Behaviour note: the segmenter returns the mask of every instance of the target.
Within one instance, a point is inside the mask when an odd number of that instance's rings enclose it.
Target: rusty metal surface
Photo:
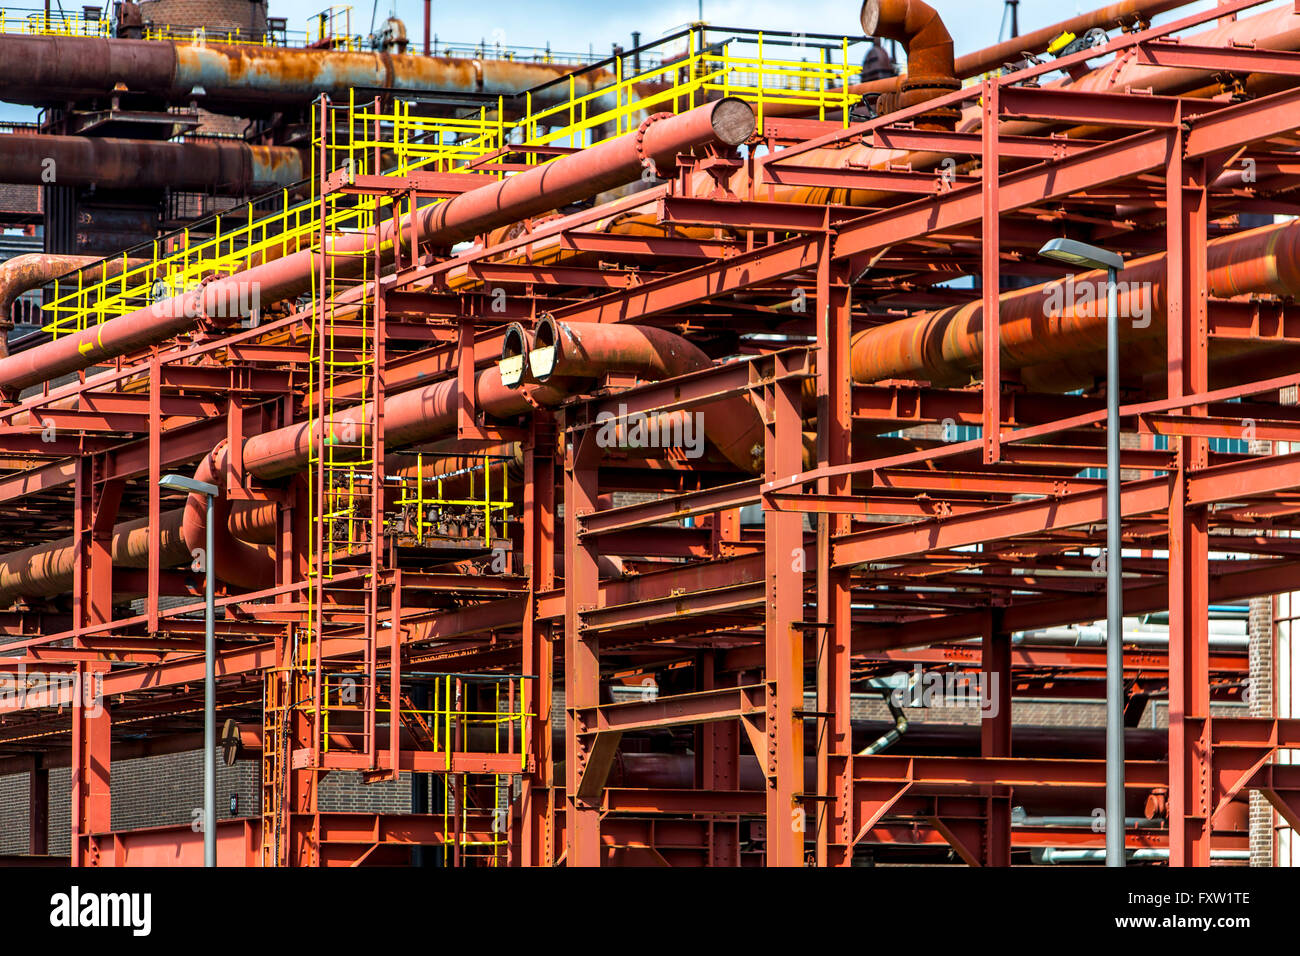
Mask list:
[[[0,159],[7,182],[38,185],[50,183],[67,186],[98,186],[106,189],[175,190],[213,191],[229,195],[245,195],[256,189],[290,185],[304,179],[302,154],[296,148],[252,145],[235,140],[208,140],[189,142],[158,142],[142,140],[45,135],[22,136],[0,135]]]
[[[214,111],[243,106],[304,105],[322,93],[345,100],[351,88],[433,92],[495,96],[512,94],[547,83],[572,71],[571,67],[506,61],[212,43],[0,34],[0,100],[33,104],[109,96],[120,83],[129,94],[182,103],[196,99]],[[608,84],[609,74],[588,70],[574,80],[579,96]],[[558,84],[551,95],[558,101],[568,96],[568,84]],[[535,105],[548,102],[544,91],[534,101]]]

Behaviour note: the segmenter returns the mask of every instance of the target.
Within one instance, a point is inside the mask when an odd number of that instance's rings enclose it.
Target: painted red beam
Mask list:
[[[684,725],[690,725],[762,715],[766,707],[765,685],[758,684],[667,696],[645,701],[631,701],[574,710],[580,735],[638,732]]]
[[[870,756],[856,755],[853,762],[854,783],[910,783],[917,792],[921,790],[991,786],[1016,786],[1100,788],[1105,786],[1105,761],[1038,758],[897,756],[879,754]],[[1167,765],[1162,761],[1126,761],[1125,787],[1138,790],[1147,790],[1168,785]]]

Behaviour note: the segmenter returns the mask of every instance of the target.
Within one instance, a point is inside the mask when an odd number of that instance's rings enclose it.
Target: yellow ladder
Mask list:
[[[286,807],[286,791],[288,783],[288,764],[286,742],[286,722],[289,716],[287,695],[289,683],[283,671],[272,669],[265,672],[263,700],[263,737],[261,790],[262,796],[261,865],[271,867],[283,865],[287,856]]]

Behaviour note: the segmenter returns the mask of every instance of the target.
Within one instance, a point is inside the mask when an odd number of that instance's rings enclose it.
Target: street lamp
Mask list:
[[[1071,265],[1107,271],[1107,398],[1106,553],[1107,597],[1106,690],[1106,866],[1125,867],[1124,737],[1123,653],[1122,648],[1123,605],[1121,565],[1120,446],[1118,363],[1117,273],[1124,268],[1124,260],[1117,253],[1066,238],[1049,240],[1040,250],[1041,256]]]
[[[215,641],[214,564],[213,560],[215,499],[220,492],[216,485],[174,474],[161,477],[159,484],[160,488],[204,495],[206,499],[206,549],[204,553],[205,583],[205,694],[204,717],[204,807],[203,811],[204,843],[204,867],[216,867],[215,782],[216,741],[215,706]]]

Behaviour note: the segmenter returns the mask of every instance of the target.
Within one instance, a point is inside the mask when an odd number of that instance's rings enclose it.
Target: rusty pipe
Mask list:
[[[42,253],[32,253],[17,256],[0,263],[0,359],[8,356],[7,333],[13,327],[12,312],[14,303],[22,294],[68,274],[104,262],[103,278],[119,274],[123,260],[103,260],[99,257]]]
[[[273,587],[275,571],[273,550],[265,545],[248,543],[232,534],[229,527],[231,503],[223,493],[214,500],[214,517],[213,554],[204,556],[206,560],[212,561],[215,574],[221,581],[251,590]],[[200,494],[190,494],[184,507],[181,532],[185,545],[192,553],[206,548],[207,498]],[[223,439],[211,452],[203,457],[194,474],[195,480],[225,488],[229,471],[228,443]]]
[[[982,301],[920,314],[855,334],[849,347],[852,380],[865,383],[897,378],[926,380],[939,385],[963,385],[979,374],[984,350]],[[1060,361],[1074,355],[1106,348],[1105,272],[1090,272],[1002,294],[999,324],[1001,361],[1005,368],[1021,368]],[[1294,221],[1244,231],[1212,240],[1208,245],[1207,291],[1211,297],[1224,298],[1253,294],[1293,296],[1300,292],[1300,222]],[[1128,263],[1122,273],[1118,303],[1121,313],[1139,320],[1119,322],[1121,341],[1128,343],[1162,336],[1167,303],[1166,254],[1159,253]]]
[[[1156,93],[1209,97],[1222,91],[1217,86],[1204,86],[1210,77],[1203,71],[1160,67],[1141,63],[1133,55],[1123,55],[1079,78],[1053,82],[1052,87],[1099,92],[1111,92],[1150,87]],[[1224,47],[1247,44],[1270,50],[1300,50],[1300,19],[1291,8],[1279,7],[1250,17],[1218,25],[1184,37],[1186,42],[1206,46]],[[905,165],[916,171],[932,169],[948,158],[944,153],[875,148],[858,142],[843,148],[814,149],[799,156],[800,165],[840,168],[850,166],[880,170],[892,165]],[[829,203],[860,206],[895,201],[897,195],[880,191],[807,186],[774,186],[759,184],[773,200],[807,203]],[[1027,135],[1055,128],[1049,121],[1010,121],[1001,125],[1002,135]],[[1249,92],[1267,92],[1276,79],[1264,74],[1250,74],[1242,80]],[[981,108],[975,105],[964,110],[958,129],[964,133],[979,129]],[[1071,129],[1070,135],[1095,135],[1095,130]],[[732,187],[743,193],[743,183]],[[770,115],[776,115],[771,108],[764,107]],[[702,177],[700,187],[709,187]]]
[[[613,323],[562,323],[548,316],[539,321],[528,357],[529,371],[535,380],[544,384],[555,380],[592,379],[611,372],[629,373],[651,380],[673,378],[713,366],[713,361],[701,349],[680,336],[659,328]],[[764,425],[755,407],[742,395],[704,405],[700,413],[705,435],[728,460],[747,473],[758,473],[763,461]],[[684,435],[685,421],[667,421],[654,424],[666,426],[655,433]]]
[[[1081,35],[1089,30],[1099,28],[1108,30],[1131,23],[1136,19],[1149,21],[1152,17],[1189,4],[1190,0],[1125,0],[1097,8],[1051,25],[958,57],[955,62],[955,71],[958,78],[965,79],[999,69],[1005,64],[1016,60],[1024,53],[1041,53],[1057,38],[1066,32]]]
[[[391,257],[393,240],[408,246],[414,227],[424,243],[450,245],[489,229],[550,210],[639,178],[647,162],[659,168],[670,168],[678,154],[713,148],[731,148],[747,140],[756,128],[753,108],[738,99],[726,98],[675,116],[650,117],[638,130],[583,151],[459,195],[443,203],[422,208],[383,228],[379,242]],[[194,328],[202,319],[225,325],[244,316],[229,303],[272,302],[307,292],[322,254],[335,274],[346,276],[363,267],[367,257],[357,255],[371,239],[366,235],[334,236],[325,251],[302,250],[214,281],[197,289],[0,360],[0,387],[22,388],[144,348]]]
[[[76,560],[75,539],[71,536],[0,556],[0,606],[6,606],[19,596],[50,597],[71,591]],[[242,540],[231,531],[231,504],[223,495],[216,500],[215,517],[214,554],[205,558],[214,561],[214,571],[221,580],[249,590],[271,586],[275,577],[272,549]],[[202,496],[190,495],[184,507],[160,514],[160,567],[173,567],[186,563],[196,550],[206,548],[206,501]],[[110,547],[114,567],[147,568],[150,549],[149,519],[145,517],[121,523],[113,529]],[[195,479],[225,487],[229,453],[225,440],[203,458],[195,472]],[[274,532],[275,506],[258,508],[256,503],[244,512],[243,528],[256,540]]]
[[[1042,52],[1054,39],[1067,32],[1080,34],[1094,28],[1111,29],[1137,19],[1149,20],[1156,15],[1187,5],[1191,0],[1123,0],[967,54],[955,58],[953,74],[959,81],[1000,69],[1006,63],[1015,61],[1021,54]],[[898,89],[901,77],[887,77],[850,85],[844,91],[853,96],[876,93],[889,93]],[[765,114],[772,116],[790,116],[811,115],[806,104],[773,104],[765,105]]]
[[[13,552],[0,557],[0,606],[7,606],[20,596],[39,597],[53,597],[71,592],[76,561],[76,551],[73,537],[65,538]],[[148,566],[150,537],[148,517],[120,523],[113,529],[110,546],[114,567],[143,568]],[[181,533],[182,511],[178,509],[161,514],[159,528],[161,546],[160,560],[163,567],[175,566],[185,562],[191,556]]]
[[[301,154],[296,148],[251,145],[234,139],[175,142],[51,135],[0,135],[0,168],[7,183],[40,185],[52,182],[62,186],[96,186],[109,189],[144,189],[215,190],[220,194],[241,195],[263,188],[292,185],[305,177]]]
[[[497,185],[464,193],[447,202],[424,207],[418,212],[420,232],[448,245],[471,238],[484,231],[542,213],[639,179],[647,167],[663,170],[673,167],[677,154],[702,146],[736,147],[750,138],[757,128],[752,106],[738,99],[729,97],[676,116],[664,113],[649,116],[636,131],[502,180]]]
[[[893,91],[883,94],[877,111],[890,112],[912,106],[961,87],[955,71],[953,40],[938,12],[922,0],[864,0],[860,12],[861,29],[868,36],[897,40],[903,44],[907,55],[907,74],[886,82],[893,84]],[[956,109],[944,108],[917,118],[917,125],[923,128],[952,129],[959,115]]]
[[[507,96],[549,83],[572,72],[571,68],[558,65],[338,50],[318,50],[250,45],[89,37],[0,34],[0,99],[32,105],[45,105],[113,95],[119,83],[129,93],[180,104],[198,100],[204,107],[219,112],[229,109],[282,109],[288,106],[305,106],[322,93],[344,102],[353,89]],[[578,96],[594,93],[611,82],[608,72],[586,71],[572,78]],[[569,81],[535,92],[533,106],[548,106],[568,101]]]
[[[286,426],[246,439],[242,450],[245,472],[264,481],[282,478],[306,468],[313,449],[326,441],[335,455],[364,452],[362,424],[370,420],[371,406],[366,402],[338,412],[323,424],[318,420]],[[231,514],[229,503],[218,501],[214,570],[224,582],[255,590],[273,582],[272,550],[261,543],[273,527],[275,509],[255,502]],[[454,377],[386,397],[384,409],[384,441],[393,448],[429,440],[454,430],[459,406],[459,381]],[[70,587],[74,552],[71,537],[0,557],[0,607],[21,595],[50,596],[65,592]],[[494,365],[475,373],[476,406],[496,418],[528,413],[538,404],[555,404],[565,395],[562,389],[547,382],[520,389],[504,385],[499,366]],[[645,354],[621,366],[612,355],[608,371],[634,370],[648,377],[675,375],[691,369],[700,360],[686,341],[661,330],[619,325],[629,338],[655,344],[643,347]],[[194,548],[203,547],[207,502],[200,496],[191,496],[182,510],[164,514],[164,566],[185,562]],[[730,408],[730,400],[714,407],[728,411],[726,416],[713,412],[706,420],[705,433],[720,449],[738,458],[746,440],[761,450],[761,425],[752,406]],[[122,523],[114,531],[114,555],[124,567],[147,559],[147,520]],[[229,452],[224,439],[198,466],[195,478],[225,487]],[[589,354],[581,359],[584,373],[597,374],[602,366],[596,352],[604,349],[604,335],[583,336]]]
[[[562,347],[571,351],[573,342],[585,342],[590,354],[576,358],[564,371],[580,370],[584,378],[615,371],[630,371],[652,379],[669,377],[712,364],[708,357],[683,339],[669,332],[619,323],[606,326],[570,325]],[[242,453],[246,472],[264,480],[280,478],[304,469],[312,451],[327,443],[336,455],[351,449],[361,451],[363,424],[371,419],[370,403],[363,403],[340,411],[322,423],[319,419],[287,426],[247,439]],[[459,382],[453,377],[386,397],[384,408],[384,445],[397,448],[429,440],[454,430],[459,403]],[[555,405],[570,393],[552,374],[525,389],[506,384],[500,363],[475,373],[475,406],[495,418],[508,418],[528,413],[538,405]],[[761,448],[761,426],[752,407],[717,403],[728,415],[711,412],[705,420],[705,435],[731,460],[749,472],[755,471],[755,446]],[[553,327],[544,321],[538,331]],[[528,357],[538,354],[535,344]]]
[[[956,77],[952,38],[937,11],[922,0],[864,0],[860,12],[860,21],[865,35],[903,42],[907,56],[908,71],[915,82],[924,79],[948,80]]]

